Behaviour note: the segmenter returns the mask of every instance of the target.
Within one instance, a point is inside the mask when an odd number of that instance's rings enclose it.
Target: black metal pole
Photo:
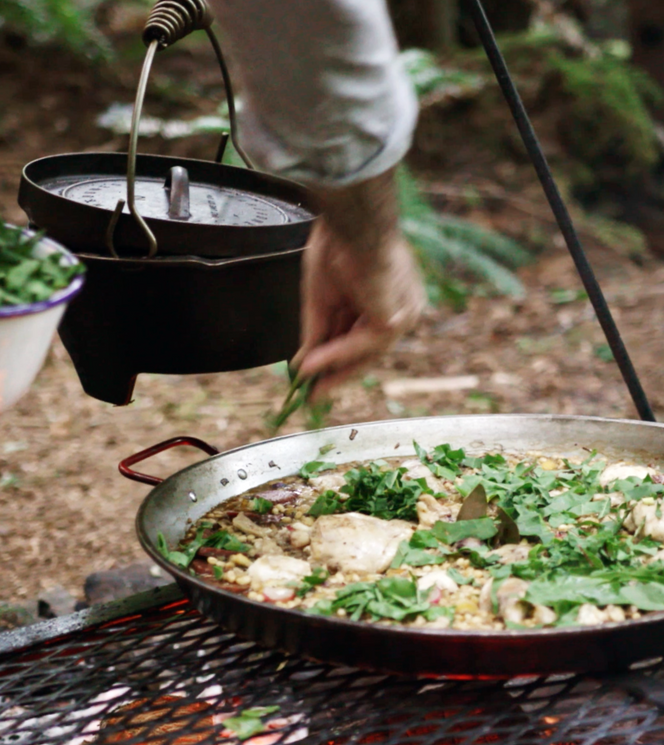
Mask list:
[[[470,9],[477,30],[487,55],[541,183],[555,217],[618,366],[641,419],[645,421],[656,421],[652,410],[592,268],[583,249],[568,211],[556,184],[547,161],[518,92],[510,75],[504,58],[498,46],[490,24],[480,0],[466,0]]]

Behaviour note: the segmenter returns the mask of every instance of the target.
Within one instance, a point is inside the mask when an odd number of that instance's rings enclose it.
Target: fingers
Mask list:
[[[386,351],[399,334],[389,331],[381,331],[358,323],[347,333],[341,336],[337,336],[326,342],[307,351],[300,358],[299,372],[304,377],[312,377],[319,374],[323,374],[327,377],[352,369],[359,365],[365,364],[373,358]]]

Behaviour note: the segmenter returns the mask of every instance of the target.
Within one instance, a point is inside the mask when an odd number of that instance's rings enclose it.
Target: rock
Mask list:
[[[6,631],[21,627],[30,625],[34,623],[38,620],[35,615],[26,608],[21,606],[4,603],[0,603],[0,633]]]
[[[86,578],[84,588],[86,600],[90,605],[123,599],[138,593],[171,583],[171,577],[154,564],[141,562],[124,567],[93,573]]]
[[[37,605],[38,616],[43,619],[48,619],[71,614],[77,610],[77,606],[78,600],[65,588],[59,585],[57,585],[39,594]]]

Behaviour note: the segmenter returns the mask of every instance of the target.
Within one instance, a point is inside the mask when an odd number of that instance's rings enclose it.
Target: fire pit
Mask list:
[[[664,691],[662,662],[653,662],[637,672],[604,679],[573,675],[515,678],[504,681],[460,680],[388,676],[303,661],[245,643],[198,614],[174,586],[0,636],[0,745],[74,745],[115,742],[190,745],[238,740],[223,722],[252,707],[280,707],[262,719],[267,729],[246,740],[256,745],[302,741],[309,744],[381,743],[455,745],[645,745],[661,743],[664,736]]]

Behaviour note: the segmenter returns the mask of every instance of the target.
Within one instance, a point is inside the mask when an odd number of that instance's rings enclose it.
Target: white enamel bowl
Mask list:
[[[78,274],[67,287],[57,291],[49,299],[35,303],[9,306],[0,306],[0,414],[8,409],[27,391],[43,364],[52,339],[68,303],[81,289],[84,278]],[[36,245],[35,256],[40,257],[56,252],[62,254],[62,261],[71,264],[77,263],[77,259],[62,246],[49,238],[44,238]]]

